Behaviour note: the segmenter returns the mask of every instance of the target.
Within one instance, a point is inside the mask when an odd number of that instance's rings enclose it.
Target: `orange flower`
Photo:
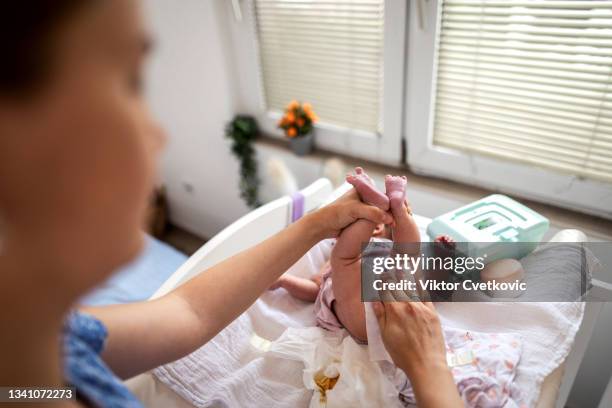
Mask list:
[[[305,122],[304,118],[298,118],[296,122],[296,123],[298,127],[303,127],[305,124]]]
[[[285,120],[288,122],[286,123],[293,124],[291,123],[295,122],[295,114],[292,112],[288,112],[285,116]]]
[[[287,136],[291,138],[295,137],[297,135],[297,131],[295,127],[291,127],[287,129]]]
[[[303,110],[307,113],[312,112],[312,105],[309,103],[307,102],[303,104]]]
[[[289,104],[288,106],[288,110],[293,110],[298,108],[300,104],[299,103],[297,100],[292,100]]]

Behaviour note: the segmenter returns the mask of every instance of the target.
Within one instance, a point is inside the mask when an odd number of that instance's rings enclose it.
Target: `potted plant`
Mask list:
[[[304,156],[312,151],[314,143],[314,129],[313,125],[318,121],[318,117],[314,112],[310,103],[303,103],[293,100],[288,105],[283,116],[278,123],[278,127],[284,130],[286,137],[290,139],[290,145],[295,154],[299,156]]]
[[[256,152],[253,143],[259,133],[256,121],[253,117],[242,115],[237,115],[227,126],[225,131],[226,137],[232,140],[231,149],[233,153],[240,161],[240,185],[241,196],[249,207],[257,209],[261,204],[258,198],[258,190],[260,181],[258,175]]]

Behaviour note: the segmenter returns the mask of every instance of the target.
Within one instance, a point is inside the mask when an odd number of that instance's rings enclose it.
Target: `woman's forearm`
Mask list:
[[[391,216],[378,208],[362,203],[356,191],[352,190],[332,203],[303,218],[267,240],[230,258],[207,270],[161,298],[151,301],[84,309],[104,322],[109,333],[103,354],[105,360],[117,374],[125,378],[177,359],[203,345],[243,312],[285,271],[321,239],[338,235],[341,230],[359,218],[364,218],[379,223],[392,221]]]
[[[428,302],[404,301],[393,301],[388,303],[374,303],[373,307],[378,320],[384,344],[394,363],[405,372],[409,378],[415,394],[417,405],[421,408],[435,408],[439,407],[448,408],[458,408],[463,406],[462,402],[450,370],[446,361],[446,354],[443,335],[439,317],[432,303]]]
[[[316,218],[318,214],[310,214],[267,240],[228,259],[213,267],[175,290],[172,294],[182,298],[201,322],[202,336],[201,341],[207,341],[243,312],[284,272],[325,236]]]
[[[326,236],[321,221],[315,213],[303,218],[272,237],[212,267],[161,298],[151,301],[82,309],[100,319],[108,329],[109,335],[103,354],[105,361],[121,377],[128,378],[139,373],[177,359],[193,351],[209,340],[243,312],[284,272],[313,246]]]
[[[410,379],[418,406],[420,408],[460,408],[464,406],[459,394],[450,369],[447,365],[433,365],[425,367],[421,370],[413,371],[408,375]]]

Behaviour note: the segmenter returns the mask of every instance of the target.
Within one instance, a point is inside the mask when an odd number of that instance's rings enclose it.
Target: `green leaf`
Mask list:
[[[239,185],[242,197],[250,208],[258,208],[261,204],[258,199],[258,191],[260,182],[257,173],[257,162],[255,158],[256,152],[252,145],[258,134],[258,129],[256,121],[253,117],[242,115],[238,115],[225,127],[225,136],[232,140],[231,151],[240,160],[240,172],[241,178]]]

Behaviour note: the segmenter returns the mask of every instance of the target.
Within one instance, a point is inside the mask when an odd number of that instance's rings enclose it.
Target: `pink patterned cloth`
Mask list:
[[[333,302],[336,300],[333,292],[331,275],[332,271],[330,263],[329,262],[325,264],[322,274],[320,289],[314,304],[314,308],[316,320],[318,326],[331,331],[336,331],[344,328],[343,327],[333,310]]]
[[[522,352],[522,341],[520,335],[512,333],[484,333],[451,328],[443,328],[448,355],[472,354],[473,358],[451,368],[454,379],[461,397],[466,407],[492,408],[497,407],[527,407],[522,402],[521,394],[514,381],[517,372],[517,368]],[[400,393],[400,399],[406,403],[416,404],[415,396],[409,381],[403,372],[397,369],[395,383]]]

